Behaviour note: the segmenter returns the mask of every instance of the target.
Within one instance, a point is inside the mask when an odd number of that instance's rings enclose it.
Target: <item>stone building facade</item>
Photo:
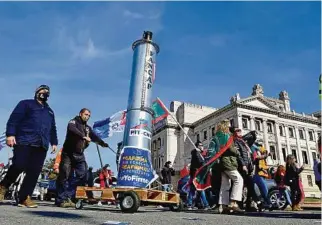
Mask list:
[[[318,157],[317,144],[318,137],[321,135],[321,112],[316,112],[309,115],[304,113],[297,113],[291,109],[290,99],[286,91],[280,91],[278,98],[272,98],[264,96],[263,88],[259,84],[255,84],[250,97],[241,98],[238,93],[231,98],[229,104],[221,108],[213,108],[194,104],[175,101],[171,102],[170,109],[172,115],[155,125],[155,130],[152,140],[152,162],[157,172],[161,170],[166,161],[172,161],[176,171],[180,171],[184,166],[190,162],[190,153],[193,148],[192,142],[199,140],[203,142],[204,146],[208,146],[210,139],[214,135],[216,125],[221,121],[225,119],[229,119],[231,124],[242,129],[244,134],[252,130],[256,130],[258,134],[258,138],[273,155],[268,160],[269,165],[274,165],[285,164],[285,159],[288,154],[292,154],[296,156],[297,162],[301,165],[305,165],[305,169],[301,175],[306,194],[309,197],[319,196],[319,192],[314,180],[313,167],[314,159]],[[184,135],[184,131],[192,139],[191,141]],[[179,128],[175,120],[182,126],[183,130]]]

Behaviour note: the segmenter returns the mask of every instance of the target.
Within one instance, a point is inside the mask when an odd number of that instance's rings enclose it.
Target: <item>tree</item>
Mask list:
[[[57,179],[57,175],[58,174],[54,173],[53,169],[55,161],[55,158],[50,158],[46,160],[43,167],[42,172],[49,172],[48,177],[51,180],[55,180]]]
[[[55,161],[55,158],[50,158],[46,160],[43,167],[42,171],[44,172],[45,171],[49,171],[53,170],[54,165]]]

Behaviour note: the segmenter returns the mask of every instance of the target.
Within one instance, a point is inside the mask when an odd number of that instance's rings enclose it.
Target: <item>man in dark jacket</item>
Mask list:
[[[193,198],[195,195],[196,189],[192,181],[193,181],[195,174],[198,169],[204,165],[205,161],[204,157],[202,155],[203,150],[204,152],[203,144],[199,141],[198,140],[195,144],[195,146],[196,148],[191,151],[191,155],[190,172],[190,182],[189,180],[190,186],[190,190],[188,196],[188,210],[192,210],[192,206]],[[200,191],[200,197],[205,210],[211,209],[210,208],[210,207],[206,197],[205,191]]]
[[[239,153],[237,158],[238,160],[238,170],[240,174],[241,174],[244,181],[244,186],[248,187],[247,188],[246,210],[249,211],[257,211],[256,205],[255,205],[254,201],[258,201],[257,196],[254,189],[254,185],[253,176],[254,166],[252,162],[252,156],[251,151],[247,143],[243,138],[241,131],[241,129],[234,127],[230,127],[230,130],[234,137],[234,143],[236,148]]]
[[[169,192],[170,191],[171,179],[172,181],[171,176],[174,176],[175,174],[175,172],[173,168],[172,169],[172,165],[171,161],[167,161],[164,166],[162,170],[161,169],[162,181],[163,186],[162,187],[163,191],[165,191]]]
[[[18,202],[18,206],[33,208],[38,206],[33,202],[32,202],[30,197],[32,194],[43,166],[50,143],[52,146],[52,153],[56,152],[58,143],[54,112],[47,103],[47,100],[50,94],[50,88],[46,85],[42,85],[36,89],[34,99],[21,100],[13,111],[7,123],[6,132],[6,143],[9,147],[13,147],[13,163],[9,169],[7,174],[0,184],[0,201],[4,199],[4,196],[11,184],[15,182],[20,173],[25,172],[26,174],[19,192]]]
[[[90,142],[92,141],[104,147],[108,147],[108,144],[106,143],[94,133],[91,127],[87,123],[90,117],[90,110],[85,108],[80,111],[79,116],[77,116],[68,123],[66,138],[63,147],[60,166],[59,167],[59,174],[57,180],[57,192],[56,205],[63,207],[74,207],[75,205],[71,200],[74,196],[77,186],[85,186],[86,182],[87,164],[85,159],[84,150],[88,147]],[[76,176],[72,182],[68,182],[71,172],[71,168],[73,168]]]

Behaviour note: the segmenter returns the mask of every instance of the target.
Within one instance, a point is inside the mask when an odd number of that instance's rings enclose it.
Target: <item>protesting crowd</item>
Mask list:
[[[245,211],[257,211],[261,209],[274,210],[270,197],[266,181],[269,178],[275,180],[280,196],[285,196],[288,205],[287,210],[300,211],[304,196],[300,175],[304,168],[298,166],[293,155],[287,156],[285,165],[279,165],[276,171],[270,171],[266,161],[270,154],[259,141],[256,141],[256,132],[254,131],[242,136],[242,129],[230,126],[229,120],[224,120],[219,125],[206,151],[201,141],[197,141],[194,148],[191,152],[191,161],[188,175],[189,179],[184,186],[183,189],[187,196],[185,200],[188,210],[193,210],[199,201],[205,210],[216,209],[221,213],[241,212],[245,201]],[[17,206],[33,208],[38,205],[30,199],[42,169],[50,144],[52,148],[51,154],[56,154],[58,141],[54,112],[47,103],[50,93],[50,88],[44,84],[35,90],[34,99],[21,100],[11,114],[6,126],[6,143],[9,147],[13,147],[13,153],[12,164],[0,184],[0,201],[4,200],[6,192],[10,186],[23,171],[25,175],[17,199]],[[77,186],[94,186],[93,168],[88,166],[83,151],[93,142],[103,147],[110,147],[100,137],[96,135],[87,123],[91,115],[90,109],[82,108],[78,115],[68,122],[65,140],[62,149],[58,152],[53,169],[58,175],[56,182],[56,188],[57,194],[55,204],[60,207],[75,207],[75,194]],[[161,172],[162,187],[164,191],[171,191],[171,178],[174,174],[172,163],[168,160]],[[111,186],[112,171],[107,163],[101,170],[98,177],[101,188],[106,188]],[[321,191],[321,162],[316,161],[314,168],[316,183]],[[255,185],[259,188],[261,196],[256,195]]]
[[[277,201],[284,196],[286,203],[285,210],[302,211],[301,204],[305,198],[300,176],[304,168],[297,165],[295,157],[292,154],[287,156],[285,165],[280,165],[275,169],[270,170],[266,160],[271,154],[265,149],[262,143],[256,141],[256,132],[254,131],[242,136],[242,130],[235,127],[231,127],[228,120],[224,120],[217,126],[217,130],[210,143],[209,147],[206,151],[201,141],[195,142],[195,148],[191,152],[191,162],[189,168],[189,179],[181,189],[187,194],[186,204],[189,210],[193,210],[199,201],[204,210],[215,209],[220,213],[241,212],[244,207],[243,203],[245,203],[245,210],[251,212],[263,210],[273,210],[273,205],[269,196],[269,191],[266,180],[273,179],[276,183],[279,194]],[[314,169],[315,173],[316,185],[321,189],[321,162],[316,159]],[[169,172],[168,166],[172,162],[167,162],[162,172],[163,180],[163,184],[169,184]],[[255,184],[261,193],[259,197],[255,190]],[[182,176],[181,180],[188,174],[187,173]],[[247,194],[243,195],[246,189]]]

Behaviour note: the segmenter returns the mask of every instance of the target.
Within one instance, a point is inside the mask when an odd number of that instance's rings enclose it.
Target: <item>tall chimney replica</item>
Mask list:
[[[117,187],[136,188],[145,188],[158,178],[153,168],[151,160],[151,144],[152,130],[153,110],[151,109],[152,99],[152,90],[155,78],[156,56],[159,52],[159,47],[156,43],[152,42],[153,33],[149,31],[144,31],[142,39],[136,41],[131,45],[134,52],[133,57],[132,71],[131,78],[126,119],[126,123],[124,131],[123,143],[123,147],[120,154],[118,173]]]

